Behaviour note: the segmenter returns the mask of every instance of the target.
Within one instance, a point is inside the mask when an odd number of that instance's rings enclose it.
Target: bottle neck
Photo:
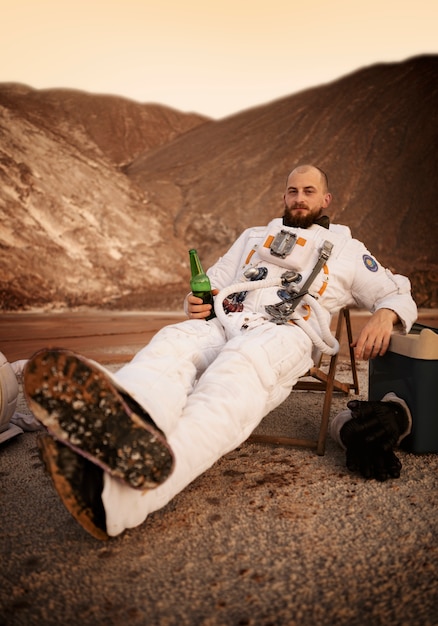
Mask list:
[[[189,251],[190,259],[190,263],[191,273],[192,277],[200,274],[204,274],[204,272],[199,258],[196,250],[193,249]]]

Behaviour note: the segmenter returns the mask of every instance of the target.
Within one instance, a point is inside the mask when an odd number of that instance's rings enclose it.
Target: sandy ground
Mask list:
[[[322,458],[311,450],[246,443],[227,455],[162,509],[152,515],[140,526],[106,542],[98,542],[82,530],[63,507],[41,465],[36,449],[36,433],[25,433],[0,446],[0,554],[0,625],[9,626],[41,624],[220,626],[264,625],[431,626],[438,625],[438,525],[437,454],[399,453],[403,466],[401,478],[381,483],[366,481],[345,469],[344,452],[329,438],[326,453]],[[86,315],[74,316],[23,315],[0,316],[1,350],[12,360],[28,357],[34,350],[50,343],[72,347],[117,369],[155,328],[170,317],[166,314],[149,319],[142,314],[106,314],[90,334]],[[259,431],[304,436],[315,434],[321,410],[321,393],[293,392],[285,402],[262,421]],[[367,396],[367,364],[360,363],[360,399]],[[338,394],[333,400],[332,415],[344,408],[348,399]],[[338,376],[348,378],[349,368],[342,356]],[[29,411],[20,392],[19,411]]]

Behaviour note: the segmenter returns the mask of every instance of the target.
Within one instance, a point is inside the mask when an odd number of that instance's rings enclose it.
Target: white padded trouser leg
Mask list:
[[[311,341],[299,328],[291,326],[277,326],[269,322],[233,338],[224,345],[215,359],[207,358],[207,363],[190,363],[187,354],[176,356],[174,350],[177,341],[175,336],[171,347],[160,344],[165,335],[157,336],[157,341],[151,352],[145,347],[142,355],[135,359],[135,368],[126,367],[117,381],[128,390],[135,388],[135,398],[146,408],[152,405],[148,397],[151,391],[149,381],[152,372],[153,390],[164,385],[168,397],[162,398],[163,405],[172,415],[151,412],[152,417],[165,432],[176,457],[175,470],[166,482],[156,489],[143,493],[132,489],[106,475],[102,497],[105,506],[108,535],[116,535],[143,522],[148,514],[166,505],[172,498],[225,454],[243,443],[265,415],[286,399],[297,379],[311,367]],[[208,364],[208,360],[212,361],[195,385],[194,380],[195,371]],[[210,337],[214,342],[212,353],[217,352],[217,328]],[[161,354],[160,362],[150,363],[149,356]],[[128,376],[134,371],[139,384],[134,385]],[[176,389],[171,388],[170,374]],[[191,357],[199,358],[195,350]]]
[[[113,375],[114,380],[143,406],[166,436],[170,435],[182,413],[187,397],[191,394],[197,379],[216,357],[226,342],[224,330],[217,320],[207,323],[200,320],[188,320],[181,323],[167,326],[158,332],[146,347],[141,350],[130,362]]]

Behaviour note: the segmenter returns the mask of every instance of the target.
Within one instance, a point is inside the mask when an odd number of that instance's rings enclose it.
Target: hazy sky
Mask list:
[[[401,61],[417,54],[438,52],[438,1],[427,0],[173,0],[0,0],[0,82],[21,82],[36,88],[63,87],[124,96],[142,102],[156,102],[184,111],[193,111],[218,118],[336,79],[360,68],[379,62]]]

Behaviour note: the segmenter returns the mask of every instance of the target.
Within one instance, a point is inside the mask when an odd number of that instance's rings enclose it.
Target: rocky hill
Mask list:
[[[386,266],[410,276],[418,305],[437,308],[438,263],[435,257],[438,226],[435,192],[438,169],[436,150],[438,143],[438,56],[432,55],[368,67],[335,81],[215,122],[152,105],[143,105],[113,97],[96,96],[65,90],[37,91],[18,85],[0,85],[0,212],[0,255],[2,266],[0,293],[3,310],[48,305],[161,308],[175,305],[188,288],[187,249],[196,246],[206,267],[215,260],[247,225],[262,224],[282,212],[282,192],[288,171],[297,163],[312,162],[327,170],[334,199],[331,208],[332,220],[350,225],[352,230]]]
[[[143,151],[161,145],[207,120],[197,115],[186,115],[164,107],[138,104],[120,98],[97,96],[66,90],[35,91],[24,85],[0,85],[0,254],[2,271],[0,279],[0,302],[3,310],[40,306],[163,306],[175,306],[168,298],[188,278],[180,262],[187,252],[183,244],[173,236],[173,225],[167,213],[150,202],[148,195],[134,185],[121,170],[121,165]],[[172,264],[167,261],[170,250],[176,261]]]

